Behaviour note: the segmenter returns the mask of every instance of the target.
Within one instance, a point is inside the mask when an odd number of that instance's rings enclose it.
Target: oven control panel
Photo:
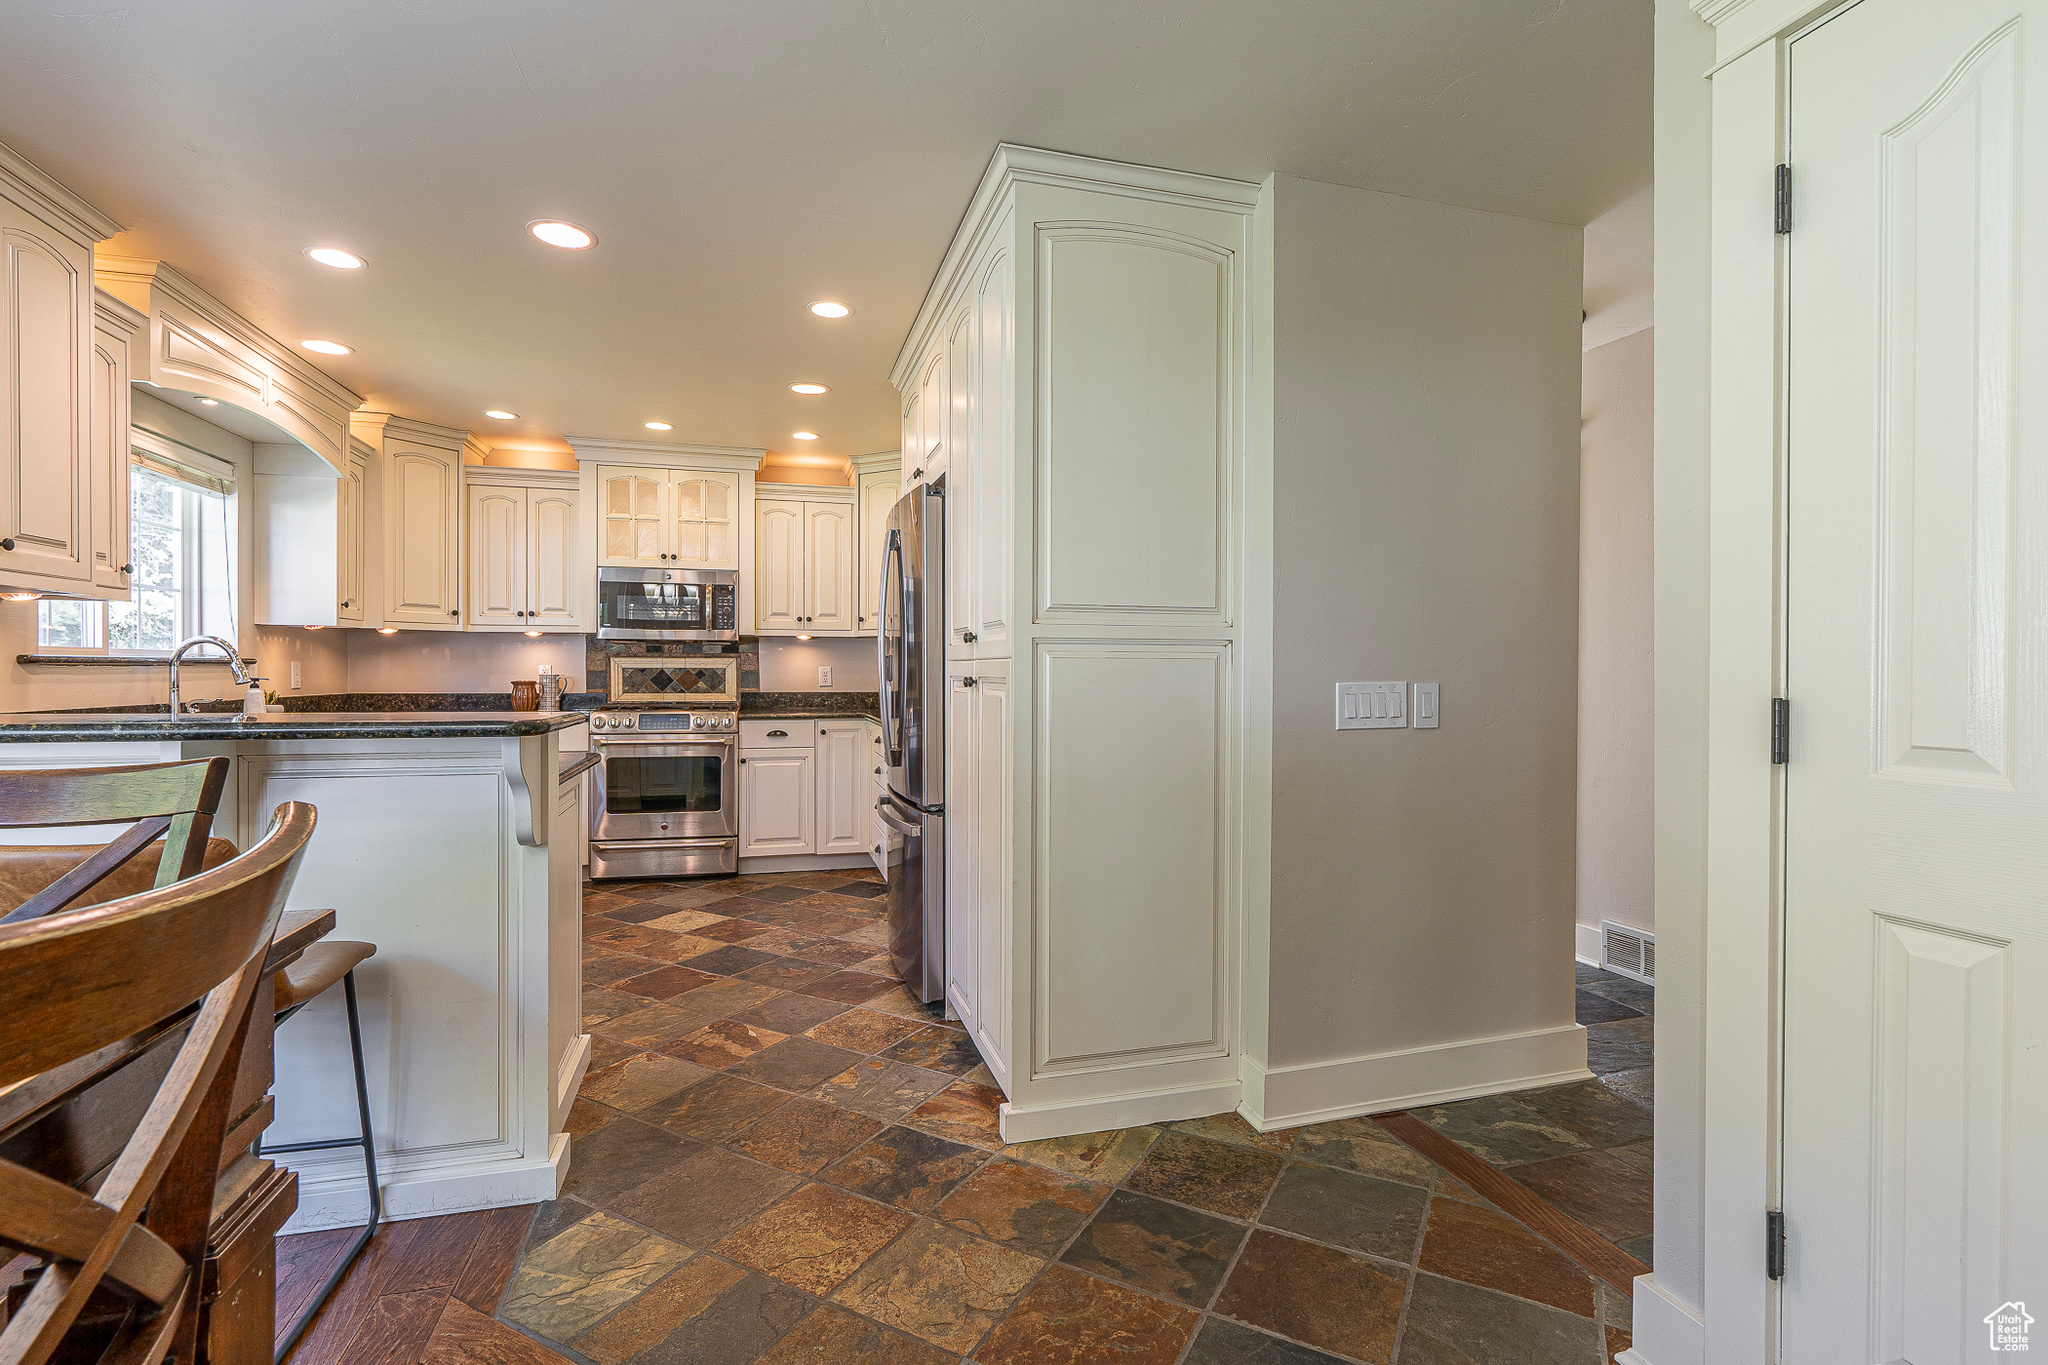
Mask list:
[[[737,729],[736,715],[728,712],[689,712],[645,711],[599,712],[592,713],[590,724],[593,731],[610,732],[630,730],[645,733],[731,732]]]

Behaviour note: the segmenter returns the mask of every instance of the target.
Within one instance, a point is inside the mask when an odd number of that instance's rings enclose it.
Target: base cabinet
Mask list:
[[[813,749],[741,749],[739,857],[775,857],[811,854],[816,851],[817,759]]]
[[[843,720],[742,721],[740,757],[740,858],[768,857],[874,855],[878,838],[874,813],[877,732],[870,722],[859,718]]]

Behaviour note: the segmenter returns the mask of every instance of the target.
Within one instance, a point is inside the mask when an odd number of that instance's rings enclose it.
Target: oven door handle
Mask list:
[[[630,758],[663,758],[728,757],[734,748],[734,743],[729,737],[691,742],[634,741],[616,742],[609,739],[596,742],[596,748],[601,757]]]

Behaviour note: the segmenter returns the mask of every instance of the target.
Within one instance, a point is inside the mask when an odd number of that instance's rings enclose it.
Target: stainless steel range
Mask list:
[[[591,713],[590,738],[602,760],[595,770],[590,811],[590,875],[594,880],[731,874],[736,871],[739,819],[738,815],[737,711],[605,707]]]

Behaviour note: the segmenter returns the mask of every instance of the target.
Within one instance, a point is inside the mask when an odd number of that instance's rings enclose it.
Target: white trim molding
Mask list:
[[[74,193],[6,144],[0,142],[0,195],[21,202],[81,245],[89,248],[124,231],[118,223]]]
[[[609,464],[755,473],[767,452],[765,448],[742,448],[571,435],[566,438],[579,463],[598,462]]]
[[[1265,1131],[1588,1079],[1585,1028],[1571,1025],[1268,1069],[1249,1056],[1241,1058],[1245,1100],[1238,1110],[1257,1129]]]
[[[1699,1314],[1664,1291],[1651,1274],[1635,1277],[1632,1312],[1632,1347],[1616,1358],[1627,1365],[1701,1365],[1704,1360],[1705,1323]]]
[[[1025,1107],[1010,1102],[999,1106],[999,1126],[1002,1139],[1009,1143],[1205,1117],[1240,1108],[1241,1087],[1238,1081],[1225,1081],[1130,1095],[1049,1103]]]

